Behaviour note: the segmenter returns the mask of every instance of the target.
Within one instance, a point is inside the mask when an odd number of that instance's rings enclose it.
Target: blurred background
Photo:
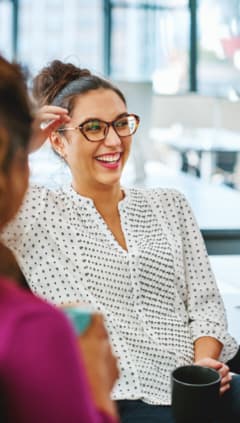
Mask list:
[[[20,61],[33,74],[48,62],[57,57],[61,59],[75,61],[96,71],[115,79],[125,79],[135,81],[153,81],[156,91],[165,94],[174,94],[191,90],[205,94],[231,96],[240,89],[239,71],[240,65],[240,2],[236,0],[159,0],[155,1],[149,0],[86,0],[0,0],[0,48],[2,53],[10,59],[14,58]]]
[[[131,111],[140,114],[142,122],[139,132],[139,142],[133,153],[133,162],[127,169],[129,176],[130,168],[133,180],[139,180],[145,176],[147,163],[153,159],[216,183],[225,184],[237,189],[240,187],[239,140],[229,131],[237,133],[240,129],[238,106],[240,87],[240,0],[234,0],[86,0],[0,0],[0,52],[9,59],[19,61],[30,77],[35,75],[41,67],[56,58],[90,68],[92,71],[114,80],[126,94]],[[42,173],[50,170],[40,167],[39,156],[37,161]],[[189,99],[188,93],[198,94]],[[200,96],[202,103],[197,104]],[[237,108],[231,105],[237,102]],[[34,168],[38,173],[37,164]]]

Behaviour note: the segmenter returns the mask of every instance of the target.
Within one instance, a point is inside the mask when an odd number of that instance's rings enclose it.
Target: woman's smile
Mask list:
[[[111,169],[116,169],[119,167],[121,159],[122,152],[116,152],[114,153],[107,153],[100,155],[96,156],[95,158],[98,162],[98,164],[106,168]]]

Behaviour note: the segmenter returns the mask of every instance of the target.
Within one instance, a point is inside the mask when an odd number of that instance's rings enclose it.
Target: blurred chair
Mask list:
[[[152,82],[148,81],[134,81],[116,80],[112,82],[124,93],[126,99],[129,113],[135,113],[141,117],[140,125],[137,132],[134,136],[134,140],[132,149],[132,153],[135,171],[135,181],[142,181],[145,177],[145,162],[148,160],[151,150],[149,134],[151,122],[152,88]]]
[[[216,98],[209,96],[204,96],[194,93],[185,93],[187,94],[171,95],[162,95],[156,94],[153,96],[152,113],[152,127],[164,128],[179,127],[180,130],[193,130],[199,128],[211,128],[217,123],[218,113],[216,106]],[[193,173],[198,177],[200,174],[200,157],[198,153],[192,149],[187,152],[181,152],[181,170]],[[168,148],[168,156],[173,155],[173,151],[171,154],[171,148]],[[162,151],[167,155],[166,149]]]
[[[217,101],[219,113],[219,126],[222,128],[237,132],[240,132],[240,100],[235,101],[231,101],[227,99],[222,98],[218,98]]]
[[[239,143],[240,141],[240,101],[232,101],[222,98],[217,99],[218,110],[218,114],[219,128],[221,128],[236,132],[239,132]],[[218,152],[216,159],[216,172],[218,169],[223,176],[227,185],[234,186],[234,174],[238,161],[238,153],[235,152],[226,154],[223,152]]]
[[[154,95],[152,109],[152,126],[162,128],[171,127],[178,124],[184,129],[211,128],[216,129],[216,133],[222,129],[240,132],[240,101],[233,102],[227,99],[201,95],[194,93],[180,95]],[[228,151],[226,154],[224,151],[215,153],[215,172],[229,185],[233,185],[232,180],[234,179],[233,175],[237,163],[238,153]],[[196,173],[198,176],[197,161],[195,156],[193,157],[192,152],[188,152],[182,155],[182,170],[188,170],[191,166],[191,160],[196,168]]]

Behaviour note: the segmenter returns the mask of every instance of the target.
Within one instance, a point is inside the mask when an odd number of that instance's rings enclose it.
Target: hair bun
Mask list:
[[[53,60],[49,66],[43,68],[33,82],[33,96],[37,102],[39,106],[52,103],[54,99],[58,94],[66,85],[72,81],[91,75],[91,72],[87,69],[82,69],[76,66],[71,63],[65,63],[58,60]]]

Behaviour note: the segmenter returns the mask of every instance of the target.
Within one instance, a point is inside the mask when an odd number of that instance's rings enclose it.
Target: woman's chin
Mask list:
[[[113,175],[113,173],[110,175],[99,175],[99,177],[97,179],[98,183],[102,185],[115,186],[113,185],[120,184],[120,180],[122,175],[122,172],[115,172]]]
[[[107,169],[103,171],[98,171],[95,175],[97,181],[102,184],[107,185],[114,185],[117,183],[119,183],[122,175],[122,165],[120,168],[120,166],[116,169]]]

